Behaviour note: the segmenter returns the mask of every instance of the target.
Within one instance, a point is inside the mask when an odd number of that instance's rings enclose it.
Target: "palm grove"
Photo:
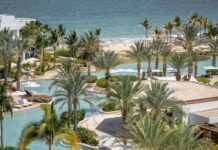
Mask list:
[[[155,60],[155,69],[159,69],[160,59],[163,63],[163,76],[166,76],[168,63],[176,69],[176,79],[181,81],[181,69],[188,67],[188,81],[193,73],[196,78],[198,74],[198,61],[200,61],[200,53],[193,48],[202,43],[209,45],[211,49],[210,56],[212,56],[212,65],[216,67],[216,59],[218,44],[217,36],[218,34],[218,26],[210,22],[204,17],[194,13],[186,22],[182,22],[178,16],[164,25],[163,30],[156,27],[154,31],[155,38],[150,43],[140,40],[130,47],[125,56],[135,60],[137,64],[137,77],[138,81],[134,82],[132,77],[128,76],[124,76],[117,81],[113,82],[110,70],[122,62],[121,56],[112,51],[102,51],[100,36],[101,30],[97,29],[91,30],[79,36],[74,30],[67,33],[64,26],[60,25],[55,29],[50,28],[49,26],[38,21],[32,21],[25,26],[21,31],[22,37],[18,38],[13,36],[12,32],[7,29],[0,32],[0,55],[3,66],[4,76],[4,84],[1,91],[1,112],[11,112],[10,102],[7,96],[5,96],[8,79],[11,76],[12,70],[11,64],[16,60],[17,65],[16,72],[17,89],[20,90],[21,64],[21,56],[24,51],[30,50],[34,51],[39,59],[39,65],[36,69],[38,74],[44,73],[48,64],[46,62],[46,49],[50,48],[53,50],[52,59],[53,63],[52,68],[56,68],[57,60],[57,52],[60,47],[64,51],[68,51],[73,60],[61,63],[61,67],[58,68],[58,75],[54,78],[50,88],[55,89],[54,96],[57,97],[57,103],[60,102],[68,106],[67,119],[64,119],[57,116],[53,105],[43,105],[42,108],[44,115],[41,121],[29,124],[23,129],[19,143],[21,149],[25,149],[33,140],[40,140],[44,141],[48,144],[48,148],[52,150],[52,145],[61,139],[76,148],[79,140],[77,136],[77,114],[80,101],[85,101],[93,107],[94,103],[91,99],[81,98],[81,96],[89,96],[87,89],[89,86],[88,82],[92,78],[91,73],[91,66],[94,65],[99,68],[105,70],[106,93],[110,99],[120,106],[123,123],[123,133],[120,137],[125,144],[130,143],[131,145],[140,149],[150,150],[175,149],[206,149],[212,148],[212,143],[206,140],[199,138],[201,132],[196,128],[184,124],[169,114],[174,114],[185,115],[179,106],[182,103],[178,100],[176,101],[169,96],[173,93],[167,88],[167,84],[152,81],[150,85],[143,86],[141,79],[145,79],[145,73],[148,77],[152,76],[152,71],[151,62]],[[182,46],[187,51],[180,53],[172,52],[172,44],[177,44]],[[150,19],[146,19],[142,24],[148,37],[148,31],[152,25]],[[82,74],[79,67],[81,62],[87,67],[87,77]],[[163,33],[169,35],[169,38],[165,44],[160,38]],[[148,63],[147,68],[142,69],[147,71],[142,73],[141,63],[145,61]],[[177,32],[179,36],[173,41],[170,36],[173,32]],[[72,123],[74,132],[69,131]],[[142,96],[140,93],[146,93]],[[3,121],[3,117],[1,117],[1,122]],[[3,138],[1,141],[3,147]],[[1,131],[3,132],[3,126]]]

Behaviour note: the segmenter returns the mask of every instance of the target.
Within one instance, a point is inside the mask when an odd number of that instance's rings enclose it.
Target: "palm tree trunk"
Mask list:
[[[40,71],[42,71],[42,66],[43,60],[44,50],[43,47],[40,51]]]
[[[213,54],[212,59],[212,66],[216,67],[216,55]]]
[[[73,129],[76,133],[77,131],[77,101],[79,100],[75,99],[73,104],[74,110],[74,115],[73,113],[74,117],[74,125]]]
[[[7,73],[9,78],[11,74],[11,61],[9,61],[8,64],[8,72]]]
[[[55,68],[56,63],[55,65],[56,61],[56,46],[53,46],[53,50],[54,54],[53,56],[54,56],[53,64],[53,68]]]
[[[147,71],[148,77],[151,77],[152,75],[152,71],[150,62],[149,61]]]
[[[20,54],[19,54],[17,62],[17,78],[16,76],[17,80],[16,78],[17,82],[17,90],[20,90],[20,81],[21,67],[21,58]]]
[[[148,38],[148,29],[146,29],[146,38]]]
[[[138,60],[137,66],[138,78],[138,80],[140,80],[141,68],[140,60],[139,62]]]
[[[157,54],[155,64],[155,69],[159,69],[159,56]]]
[[[167,68],[167,64],[165,63],[163,63],[163,76],[166,77]]]
[[[48,150],[52,150],[52,145],[49,141],[48,144]]]
[[[4,62],[4,84],[7,84],[8,78],[8,66],[7,62]]]
[[[88,59],[89,63],[88,61],[88,67],[87,65],[88,69],[88,76],[91,76],[91,65],[92,55],[93,54],[89,53],[89,59],[88,57],[89,61]]]
[[[197,78],[198,72],[198,66],[197,62],[195,62],[194,69],[194,74],[195,78]]]
[[[176,80],[179,81],[180,81],[181,77],[179,68],[176,73]]]
[[[172,31],[170,31],[170,45],[171,43],[171,39]]]
[[[106,85],[106,90],[107,94],[106,94],[108,98],[110,97],[109,94],[110,87],[109,86],[109,82],[111,77],[109,69],[106,69],[105,75]]]
[[[123,123],[122,128],[124,134],[126,132],[127,120],[127,110],[126,106],[123,106],[122,111],[122,119]],[[123,142],[125,144],[128,142],[124,139]]]
[[[188,65],[188,77],[190,80],[191,76],[192,74],[193,76],[193,64],[192,63]]]
[[[69,121],[69,128],[72,123],[71,119],[72,117],[72,97],[70,95],[68,98],[68,107]]]

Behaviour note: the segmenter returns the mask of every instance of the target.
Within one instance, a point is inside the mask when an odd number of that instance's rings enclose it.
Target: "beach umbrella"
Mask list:
[[[26,92],[20,91],[17,91],[13,92],[9,95],[14,96],[21,96],[26,95]]]

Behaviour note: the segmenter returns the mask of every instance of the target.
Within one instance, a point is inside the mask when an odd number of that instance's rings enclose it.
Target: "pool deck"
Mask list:
[[[80,122],[79,125],[81,127],[87,128],[96,132],[98,136],[99,144],[100,146],[107,147],[113,150],[133,150],[133,149],[125,145],[121,142],[116,142],[116,138],[117,134],[121,131],[121,124],[122,122],[121,115],[120,111],[115,111],[117,112],[105,113],[88,118]]]

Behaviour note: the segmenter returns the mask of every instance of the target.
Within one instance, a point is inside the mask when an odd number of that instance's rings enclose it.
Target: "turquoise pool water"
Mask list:
[[[9,145],[16,146],[22,129],[28,122],[40,120],[42,116],[42,112],[39,108],[35,108],[35,109],[19,112],[14,113],[13,119],[9,117],[11,116],[6,116],[4,122],[5,131],[4,132],[4,137],[5,145]],[[39,83],[40,87],[34,87],[30,89],[37,92],[48,94],[51,95],[53,91],[49,92],[48,86],[49,86],[51,81],[49,80],[34,80],[33,82]],[[122,69],[129,69],[136,70],[136,64],[134,63],[130,63],[128,64],[123,64],[116,67],[112,69],[112,71],[117,73],[112,73],[115,74],[136,74],[136,73],[129,71],[124,71]],[[44,143],[40,142],[34,142],[28,147],[32,150],[46,150],[48,146]],[[81,101],[80,108],[85,109],[87,113],[86,117],[92,116],[98,113],[91,110],[90,106],[86,103],[82,102]],[[205,72],[203,68],[205,66],[211,65],[211,59],[199,62],[199,74],[204,74]],[[99,72],[92,73],[96,75],[99,77],[103,77],[104,75],[104,71],[99,71]],[[67,150],[68,148],[63,147],[59,145],[55,145],[55,149],[62,150]],[[61,110],[59,110],[59,105],[55,105],[56,108],[59,114],[63,111],[67,110],[66,106]],[[142,68],[146,68],[147,64],[148,63],[142,63]],[[81,147],[81,150],[88,150],[87,148]],[[183,70],[184,74],[187,70],[187,68],[184,68]],[[102,95],[97,95],[101,97],[102,101],[104,99]],[[154,63],[152,63],[153,68],[154,67]],[[161,62],[160,64],[160,68],[162,66]],[[122,70],[120,73],[118,70]]]

